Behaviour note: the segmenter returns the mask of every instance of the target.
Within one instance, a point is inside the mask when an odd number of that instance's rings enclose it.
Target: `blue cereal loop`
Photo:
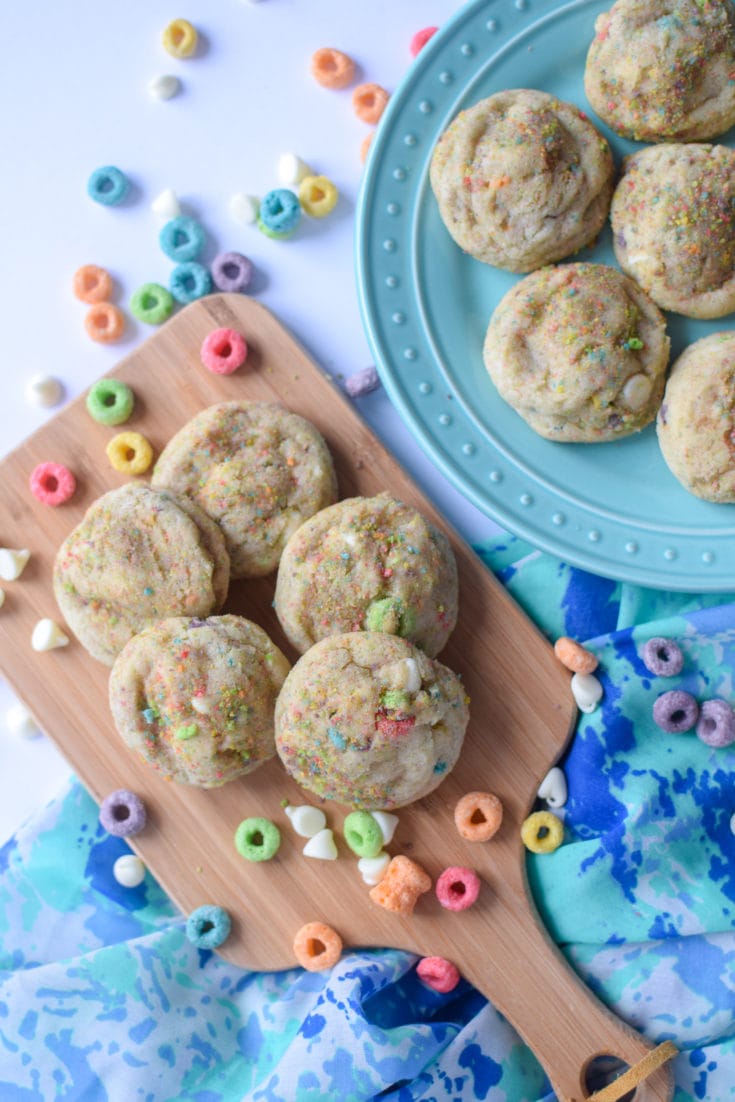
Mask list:
[[[177,265],[173,270],[170,277],[169,286],[171,293],[179,303],[186,304],[194,301],[210,293],[212,289],[212,280],[209,271],[202,265],[194,261],[188,261]]]
[[[269,191],[262,199],[259,210],[259,223],[266,233],[278,235],[291,234],[296,227],[301,217],[301,207],[297,196],[290,189],[281,188]]]
[[[188,916],[186,924],[186,937],[197,949],[215,949],[223,943],[230,934],[231,926],[231,920],[229,915],[223,908],[213,905],[202,905],[196,909]]]
[[[166,223],[160,231],[159,239],[160,247],[169,258],[176,262],[186,262],[196,260],[204,247],[205,239],[204,230],[198,221],[188,216],[179,216]]]
[[[126,176],[117,168],[113,166],[105,166],[94,170],[87,182],[87,193],[94,201],[107,206],[114,206],[120,204],[128,193],[129,187],[129,182]]]

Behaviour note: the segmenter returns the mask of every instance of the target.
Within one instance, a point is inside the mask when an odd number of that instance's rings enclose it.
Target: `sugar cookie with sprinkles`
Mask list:
[[[169,491],[153,489],[145,484],[129,483],[98,498],[59,548],[54,565],[53,588],[60,609],[76,637],[93,657],[110,666],[131,637],[154,621],[174,615],[206,616],[223,605],[229,582],[229,561],[224,539],[217,525],[194,503]]]
[[[274,402],[236,401],[217,404],[200,412],[173,437],[158,459],[153,472],[152,485],[186,495],[220,525],[227,545],[233,578],[263,576],[276,569],[287,539],[306,519],[337,500],[336,474],[326,442],[312,423]]]
[[[367,810],[398,808],[432,792],[452,769],[460,753],[469,716],[468,702],[460,677],[439,662],[431,659],[406,640],[386,633],[359,632],[327,637],[314,645],[299,659],[284,683],[276,705],[276,747],[287,770],[298,783],[320,797]]]
[[[110,706],[117,730],[127,745],[171,781],[212,789],[250,772],[274,756],[274,709],[276,698],[291,665],[263,629],[241,616],[225,615],[206,618],[174,617],[155,623],[131,639],[114,662],[109,683]]]
[[[483,262],[514,272],[527,272],[570,255],[593,240],[601,230],[607,216],[613,185],[614,160],[607,142],[577,107],[539,90],[517,89],[499,92],[460,113],[441,136],[431,159],[430,180],[443,222],[459,247]]]
[[[283,552],[276,585],[275,608],[283,628],[291,643],[302,653],[323,637],[358,630],[374,630],[406,637],[432,658],[441,651],[456,623],[458,604],[457,566],[447,537],[413,508],[384,493],[377,496],[345,499],[315,514],[292,535]]]
[[[596,264],[567,264],[543,269],[525,277],[506,293],[491,318],[484,345],[484,363],[500,395],[538,434],[551,440],[571,442],[596,442],[614,440],[644,428],[655,417],[663,392],[670,344],[661,312],[636,283],[612,267]]]
[[[622,269],[640,284],[660,307],[694,318],[718,318],[735,310],[735,151],[723,145],[684,143],[648,147],[624,159],[623,171],[612,200],[611,217],[615,255]]]
[[[584,78],[586,94],[596,113],[615,131],[625,137],[647,142],[704,140],[724,133],[735,121],[735,10],[729,0],[617,0],[609,10],[596,18],[595,36],[588,50]]]
[[[657,420],[657,435],[663,457],[671,472],[690,493],[705,500],[717,503],[735,503],[735,411],[732,406],[735,389],[735,332],[720,332],[705,337],[688,346],[673,364]]]

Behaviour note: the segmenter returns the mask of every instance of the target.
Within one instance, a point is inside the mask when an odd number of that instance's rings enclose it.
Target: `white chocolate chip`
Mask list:
[[[33,630],[31,641],[31,645],[34,651],[44,652],[63,647],[69,644],[69,639],[54,621],[44,618],[37,622]]]
[[[372,811],[372,816],[379,825],[383,838],[383,843],[386,845],[390,844],[398,824],[399,820],[398,816],[382,811]]]
[[[178,199],[172,188],[166,188],[152,201],[151,206],[152,212],[165,221],[169,221],[180,216],[182,212]]]
[[[113,868],[113,874],[116,881],[124,887],[133,888],[138,886],[144,881],[146,869],[143,862],[138,856],[131,854],[121,855],[114,863]]]
[[[16,549],[0,548],[0,579],[7,581],[13,581],[18,579],[21,575],[30,557],[30,551],[27,549]]]
[[[29,739],[40,737],[42,732],[32,715],[22,703],[16,703],[7,711],[5,719],[6,725],[10,733],[18,738]]]
[[[321,809],[308,805],[296,806],[286,806],[285,811],[296,833],[302,837],[313,838],[326,827],[326,815]]]
[[[253,224],[257,221],[260,205],[259,201],[256,197],[240,192],[232,196],[229,203],[229,208],[231,216],[238,224],[245,225]]]
[[[554,766],[549,771],[543,780],[538,790],[538,797],[546,801],[550,808],[562,808],[566,803],[568,794],[566,778],[561,768]]]
[[[370,858],[364,857],[359,859],[357,865],[363,880],[368,886],[374,886],[380,882],[384,876],[391,859],[390,855],[384,851],[382,851],[374,857]]]
[[[304,847],[303,852],[304,856],[324,860],[335,860],[338,855],[337,849],[332,830],[327,828],[321,830],[308,841]]]
[[[278,180],[282,185],[287,186],[297,185],[306,177],[315,175],[312,169],[294,153],[284,153],[279,158],[277,165],[277,176]]]
[[[57,405],[62,400],[64,389],[61,381],[51,375],[38,374],[33,376],[27,381],[24,392],[26,401],[30,404],[42,408],[50,408]]]
[[[212,700],[204,696],[196,696],[191,699],[191,707],[198,713],[204,715],[210,714],[213,704]]]
[[[407,671],[407,679],[404,687],[407,692],[418,692],[421,687],[421,678],[416,661],[414,658],[407,658],[403,660]]]
[[[626,382],[623,388],[621,397],[624,404],[630,409],[635,411],[644,407],[650,396],[652,388],[652,382],[650,378],[644,374],[639,373],[630,377]]]
[[[571,688],[575,701],[582,712],[590,713],[595,710],[603,694],[602,686],[598,679],[592,674],[574,673],[571,680]]]
[[[150,80],[147,87],[149,95],[154,99],[159,100],[168,100],[177,94],[180,90],[181,84],[179,78],[174,75],[168,74],[164,74],[155,77]]]

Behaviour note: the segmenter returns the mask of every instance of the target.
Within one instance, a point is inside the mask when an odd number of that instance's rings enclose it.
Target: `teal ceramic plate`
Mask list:
[[[459,11],[421,52],[389,104],[368,159],[358,210],[357,273],[363,318],[381,377],[392,401],[420,445],[463,494],[505,528],[573,564],[610,577],[654,587],[700,592],[735,588],[735,505],[711,505],[689,495],[669,472],[660,455],[653,427],[614,444],[579,445],[551,443],[536,435],[498,396],[483,366],[481,348],[492,309],[518,277],[480,263],[460,251],[442,225],[427,177],[434,142],[456,113],[491,93],[514,86],[544,89],[587,110],[612,145],[617,160],[636,147],[616,137],[591,114],[583,90],[584,63],[596,16],[610,4],[585,0],[559,5],[558,0],[475,0]],[[731,325],[732,318],[704,323],[667,315],[674,357],[692,340]],[[595,246],[578,254],[578,258],[614,264],[609,227]]]

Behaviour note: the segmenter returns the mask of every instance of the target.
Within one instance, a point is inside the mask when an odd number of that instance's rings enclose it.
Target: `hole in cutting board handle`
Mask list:
[[[608,1086],[612,1086],[616,1080],[629,1069],[630,1065],[618,1057],[610,1054],[600,1054],[589,1061],[583,1071],[583,1080],[585,1088],[585,1097],[588,1098]],[[619,1097],[618,1102],[634,1102],[638,1088],[634,1087]]]

